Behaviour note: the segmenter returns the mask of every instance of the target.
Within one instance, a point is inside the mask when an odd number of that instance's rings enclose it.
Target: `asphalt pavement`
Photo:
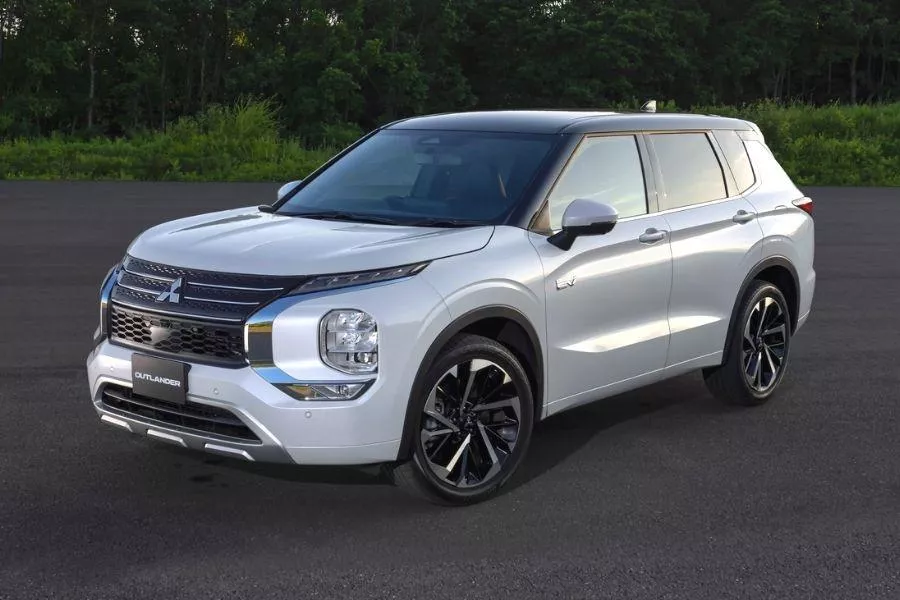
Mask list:
[[[790,370],[777,398],[759,409],[721,407],[706,391],[698,375],[686,376],[554,417],[540,425],[522,472],[500,498],[474,507],[449,509],[419,503],[367,471],[253,465],[182,451],[102,426],[89,403],[84,361],[98,314],[97,295],[101,277],[141,229],[178,216],[273,201],[276,184],[0,183],[0,598],[188,598],[402,598],[819,599],[900,597],[900,235],[900,189],[809,189],[816,203],[818,286],[811,319],[793,342]]]

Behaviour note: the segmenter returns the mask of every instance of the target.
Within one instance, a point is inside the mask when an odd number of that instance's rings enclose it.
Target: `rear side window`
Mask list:
[[[706,133],[651,134],[650,137],[661,169],[666,196],[661,203],[660,209],[665,210],[727,198],[727,193],[723,171]]]
[[[736,131],[728,130],[719,130],[714,133],[734,176],[738,193],[743,193],[755,184],[755,176],[746,147]]]
[[[770,190],[788,190],[792,193],[799,193],[794,183],[765,144],[758,141],[751,140],[746,142],[746,146],[759,179]]]
[[[635,135],[589,136],[579,145],[549,196],[548,201],[551,230],[561,229],[562,216],[567,206],[575,199],[588,199],[607,204],[616,209],[620,218],[647,214],[647,198],[641,159]]]

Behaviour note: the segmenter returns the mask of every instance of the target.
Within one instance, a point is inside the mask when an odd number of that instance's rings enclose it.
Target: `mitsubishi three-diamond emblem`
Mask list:
[[[171,283],[171,284],[168,290],[161,293],[156,299],[157,302],[161,302],[180,303],[180,291],[183,284],[181,276]]]

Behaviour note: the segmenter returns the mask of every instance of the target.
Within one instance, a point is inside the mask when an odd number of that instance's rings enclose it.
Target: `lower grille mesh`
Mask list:
[[[203,361],[239,365],[244,364],[243,334],[242,326],[187,320],[174,317],[157,315],[126,309],[113,303],[110,312],[110,332],[112,341],[141,347],[161,353],[177,356],[188,360],[199,359]]]

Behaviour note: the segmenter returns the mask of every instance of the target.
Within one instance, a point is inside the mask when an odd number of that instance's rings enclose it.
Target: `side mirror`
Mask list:
[[[570,203],[564,212],[562,220],[562,230],[548,238],[548,242],[563,250],[569,250],[577,237],[587,235],[600,235],[605,234],[612,230],[618,220],[618,213],[612,206],[586,199],[576,199]]]
[[[277,199],[280,200],[286,195],[290,192],[302,182],[302,180],[296,180],[285,184],[280,187],[277,192]]]

